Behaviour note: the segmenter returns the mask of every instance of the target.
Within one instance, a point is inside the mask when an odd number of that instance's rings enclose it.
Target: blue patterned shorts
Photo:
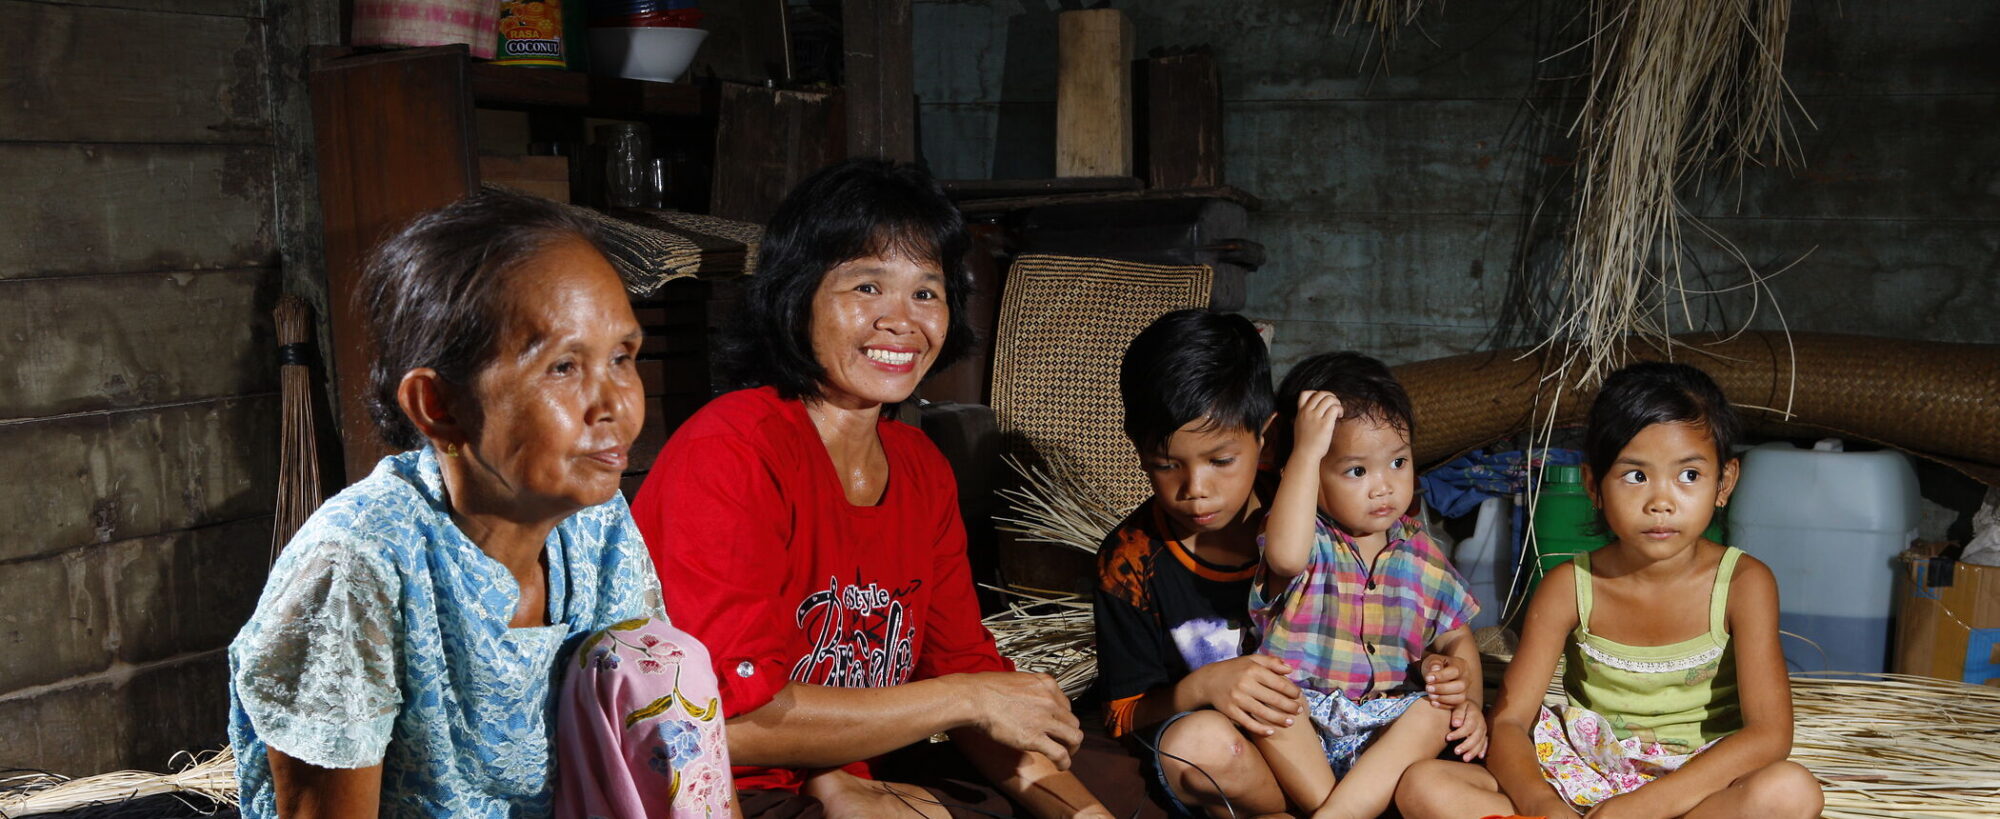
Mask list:
[[[1422,691],[1388,695],[1357,702],[1339,693],[1324,693],[1307,688],[1302,690],[1309,714],[1318,733],[1328,761],[1337,777],[1344,777],[1368,745],[1411,707],[1426,696]]]

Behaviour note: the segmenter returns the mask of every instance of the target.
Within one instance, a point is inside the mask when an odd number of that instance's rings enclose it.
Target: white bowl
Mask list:
[[[699,46],[708,34],[706,30],[682,27],[642,27],[638,28],[592,28],[588,30],[593,73],[645,80],[673,82],[686,72]]]

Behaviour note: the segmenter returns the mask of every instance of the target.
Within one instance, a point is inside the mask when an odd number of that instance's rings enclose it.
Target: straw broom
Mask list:
[[[278,496],[276,502],[270,558],[274,562],[279,552],[322,501],[315,423],[312,396],[312,371],[309,365],[312,333],[311,310],[305,300],[293,293],[280,296],[274,315],[279,346],[282,409]]]
[[[184,763],[179,773],[161,774],[139,771],[120,771],[76,779],[69,779],[51,774],[34,774],[0,781],[0,817],[21,817],[68,811],[99,805],[109,805],[161,794],[194,794],[216,804],[234,806],[238,805],[238,788],[235,772],[235,758],[229,749],[203,755],[180,752],[169,764]]]

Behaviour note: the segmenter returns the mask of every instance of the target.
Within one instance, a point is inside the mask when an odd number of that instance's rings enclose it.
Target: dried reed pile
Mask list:
[[[1689,287],[1683,274],[1682,226],[1686,225],[1720,243],[1750,274],[1750,287],[1761,288],[1761,277],[1725,239],[1690,216],[1676,195],[1712,168],[1726,166],[1734,172],[1749,164],[1795,165],[1799,157],[1787,113],[1796,102],[1781,74],[1791,0],[1680,0],[1676,2],[1588,0],[1586,44],[1593,50],[1587,97],[1572,130],[1580,145],[1575,185],[1575,222],[1561,267],[1562,301],[1547,343],[1566,342],[1561,375],[1591,385],[1626,361],[1626,346],[1634,334],[1667,347],[1676,305],[1688,326],[1695,324],[1686,297],[1701,290]]]
[[[1027,540],[1071,547],[1094,555],[1102,538],[1116,527],[1131,510],[1108,508],[1083,486],[1075,470],[1067,468],[1059,461],[1051,461],[1047,469],[1025,465],[1009,454],[1002,459],[1022,480],[1021,486],[1001,489],[996,493],[1011,506],[1010,512],[994,517],[999,530],[1020,535]]]
[[[138,771],[121,771],[75,779],[42,773],[0,778],[0,817],[16,817],[70,811],[97,805],[110,805],[162,794],[193,794],[213,803],[236,806],[238,789],[235,773],[235,758],[229,749],[199,755],[181,751],[169,764],[182,766],[178,773],[160,774]]]
[[[1047,673],[1054,677],[1065,693],[1073,699],[1085,692],[1097,676],[1094,625],[1091,601],[1080,595],[1062,592],[987,586],[1012,598],[1007,609],[984,618],[984,625],[993,634],[999,654],[1014,661],[1019,670]]]
[[[280,550],[322,501],[315,420],[313,415],[312,374],[308,356],[313,334],[310,306],[298,295],[286,294],[280,298],[274,313],[280,356],[281,390],[281,441],[278,490],[272,536],[270,559],[274,562]]]

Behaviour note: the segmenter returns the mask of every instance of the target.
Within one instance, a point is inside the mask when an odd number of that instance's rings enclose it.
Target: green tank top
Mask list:
[[[1709,630],[1700,636],[1674,644],[1655,646],[1631,646],[1598,637],[1588,630],[1592,608],[1590,554],[1576,557],[1576,600],[1579,622],[1567,647],[1564,686],[1571,704],[1600,714],[1610,722],[1620,739],[1637,737],[1641,742],[1657,742],[1678,753],[1686,753],[1742,728],[1733,646],[1726,629],[1727,593],[1740,550],[1730,546],[1721,559],[1708,600]]]

